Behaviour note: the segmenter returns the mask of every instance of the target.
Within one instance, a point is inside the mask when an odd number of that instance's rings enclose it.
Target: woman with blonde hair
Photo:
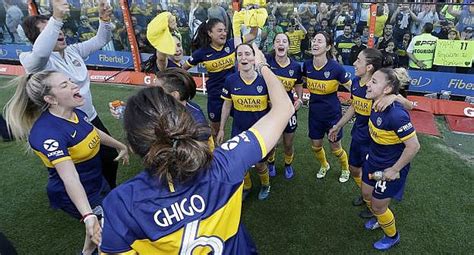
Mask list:
[[[35,74],[25,75],[14,80],[17,88],[15,93],[5,106],[6,119],[15,138],[21,140],[27,139],[31,148],[47,168],[49,173],[47,191],[51,207],[62,210],[85,223],[86,233],[83,254],[92,254],[100,240],[101,228],[96,214],[101,212],[101,203],[106,194],[110,191],[110,187],[103,176],[99,151],[101,143],[119,150],[119,155],[115,160],[123,159],[123,163],[128,163],[128,150],[126,146],[92,125],[86,114],[77,108],[83,105],[85,101],[79,90],[78,86],[62,73],[53,71],[42,71]]]

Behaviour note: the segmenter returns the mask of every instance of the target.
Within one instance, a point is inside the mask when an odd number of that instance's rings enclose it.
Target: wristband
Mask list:
[[[80,221],[80,222],[84,222],[87,218],[91,216],[95,216],[95,214],[91,212],[92,213],[87,213],[84,215],[82,217]]]
[[[101,17],[99,17],[100,21],[106,22],[110,22],[111,20],[110,16],[108,19],[104,19]]]

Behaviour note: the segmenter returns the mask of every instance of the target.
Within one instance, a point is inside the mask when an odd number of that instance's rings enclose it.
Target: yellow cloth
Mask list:
[[[349,168],[348,159],[347,154],[344,149],[340,148],[340,149],[331,152],[335,155],[339,159],[341,166],[342,170],[348,170]]]
[[[275,162],[276,156],[276,149],[273,149],[270,153],[268,159],[268,163],[274,164],[273,163]]]
[[[364,202],[365,202],[367,207],[369,210],[369,211],[373,213],[373,211],[371,205],[371,200],[365,200],[364,198]]]
[[[316,147],[312,146],[312,149],[316,158],[320,163],[322,167],[327,167],[328,165],[328,163],[326,159],[325,151],[323,147]]]
[[[176,51],[176,46],[173,38],[169,28],[168,22],[169,18],[172,14],[169,12],[162,12],[155,17],[148,25],[147,30],[147,38],[150,43],[160,52],[169,55],[174,55]]]
[[[357,177],[353,177],[354,180],[356,184],[360,189],[361,187],[361,177],[359,176]]]
[[[259,172],[258,174],[260,178],[261,184],[263,186],[268,186],[270,185],[270,181],[268,169],[269,168],[265,168],[263,172]]]
[[[394,216],[392,212],[388,207],[385,212],[380,215],[373,214],[376,216],[377,220],[385,234],[390,237],[391,237],[395,236],[397,232],[396,229],[395,220]]]
[[[294,157],[294,153],[290,155],[286,155],[285,153],[284,162],[285,160],[285,165],[291,165],[293,161]]]
[[[234,13],[232,24],[233,28],[234,37],[240,37],[241,35],[241,25],[243,24],[247,27],[256,27],[263,28],[265,24],[266,20],[268,16],[267,10],[264,8],[258,8],[260,9],[243,10]]]
[[[248,190],[251,189],[252,185],[252,183],[249,172],[247,172],[244,178],[244,182],[243,187],[244,190]]]

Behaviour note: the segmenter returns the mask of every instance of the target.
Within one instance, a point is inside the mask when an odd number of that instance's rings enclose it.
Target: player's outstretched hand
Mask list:
[[[65,16],[69,14],[70,10],[70,8],[68,2],[65,0],[53,0],[52,4],[53,6],[53,17],[58,21],[62,21],[65,17]]]
[[[98,219],[94,214],[94,216],[86,218],[84,221],[86,229],[86,233],[89,238],[96,244],[98,245],[101,241],[101,235],[102,229],[99,223]]]
[[[129,163],[129,156],[128,147],[125,145],[121,143],[121,145],[119,149],[118,147],[119,153],[119,155],[113,160],[116,161],[122,160],[122,164],[124,165],[128,165]]]
[[[342,129],[339,126],[335,125],[330,129],[330,130],[328,134],[328,139],[332,142],[336,142],[337,140],[337,136],[339,132]]]
[[[219,130],[217,135],[216,138],[216,145],[219,145],[217,146],[221,145],[224,139],[225,134],[224,130]]]

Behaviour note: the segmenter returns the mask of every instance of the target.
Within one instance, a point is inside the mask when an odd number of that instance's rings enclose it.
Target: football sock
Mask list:
[[[249,172],[247,170],[246,176],[245,174],[243,188],[245,190],[251,189],[252,185],[252,183]]]
[[[390,237],[394,237],[397,233],[395,224],[395,220],[394,216],[392,212],[388,207],[387,210],[383,213],[379,215],[373,214],[376,216],[377,220],[385,234]]]
[[[260,177],[261,185],[264,186],[268,186],[270,185],[270,181],[268,169],[265,165],[265,169],[261,172],[258,173],[259,177]]]
[[[355,177],[353,177],[354,180],[356,184],[360,189],[361,187],[361,177],[359,176]]]
[[[323,147],[318,147],[312,146],[312,149],[316,158],[320,163],[322,167],[327,167],[328,163],[326,159],[326,157],[325,152]]]
[[[348,170],[349,168],[348,159],[347,154],[344,149],[341,148],[339,149],[331,152],[339,159],[342,169],[343,170]]]
[[[286,153],[284,159],[285,163],[285,166],[288,166],[292,164],[294,157],[294,153],[290,154],[292,155],[286,155]]]
[[[272,149],[274,150],[270,151],[269,156],[267,162],[270,164],[274,164],[276,157],[276,149]]]

